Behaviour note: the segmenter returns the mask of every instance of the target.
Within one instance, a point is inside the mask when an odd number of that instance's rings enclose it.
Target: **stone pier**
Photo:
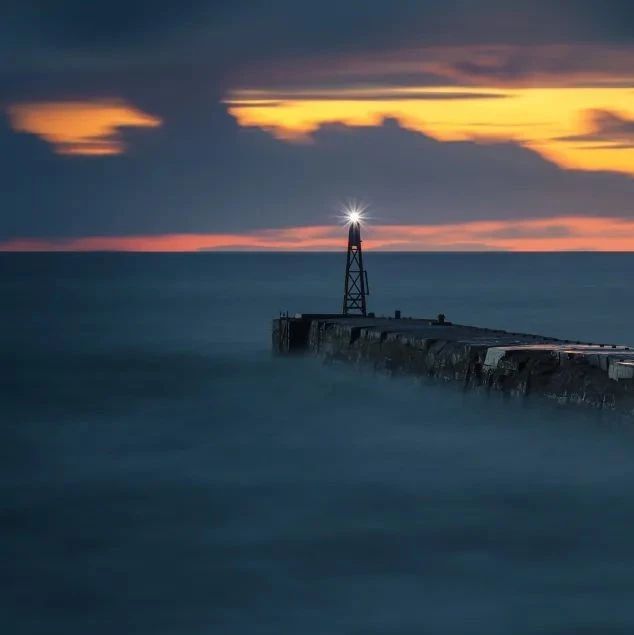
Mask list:
[[[286,315],[273,320],[272,343],[274,353],[285,355],[300,353],[319,356],[323,358],[367,365],[386,372],[432,377],[459,382],[466,388],[483,388],[519,396],[537,394],[565,403],[612,409],[634,414],[634,349],[626,346],[563,340],[536,335],[454,324],[442,319],[421,319],[370,317],[347,317],[329,314],[297,314],[293,316]]]

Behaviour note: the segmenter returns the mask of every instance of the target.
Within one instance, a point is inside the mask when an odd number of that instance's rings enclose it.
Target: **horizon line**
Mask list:
[[[177,255],[245,254],[278,254],[301,255],[318,255],[346,253],[345,247],[340,250],[288,249],[223,249],[159,251],[153,250],[107,249],[83,250],[9,250],[0,248],[0,254],[22,255],[45,254],[57,254],[61,255],[78,254],[88,255],[93,254]],[[493,250],[400,250],[370,249],[366,252],[374,254],[407,254],[411,255],[422,254],[436,254],[440,255],[461,254],[475,254],[479,255],[494,254],[513,254],[517,255],[528,254],[634,254],[634,249],[627,250],[589,249],[565,249],[521,250],[503,249]]]
[[[462,221],[439,224],[364,224],[364,249],[373,252],[427,253],[442,252],[474,253],[507,252],[546,253],[553,252],[634,252],[634,219],[620,216],[557,216],[544,218],[481,220]],[[97,235],[40,237],[20,236],[0,240],[0,252],[135,252],[140,253],[157,252],[168,253],[228,252],[247,253],[283,252],[318,253],[337,252],[345,249],[347,231],[339,225],[302,225],[277,228],[251,229],[241,231],[184,233]]]

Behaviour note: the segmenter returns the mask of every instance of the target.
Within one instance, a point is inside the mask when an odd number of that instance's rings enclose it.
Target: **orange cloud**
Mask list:
[[[390,250],[437,251],[484,250],[530,252],[537,251],[634,251],[634,219],[591,217],[557,217],[545,219],[484,221],[438,225],[378,226],[376,235],[368,233],[367,247]]]
[[[634,148],[621,145],[589,144],[583,137],[590,131],[586,111],[617,111],[624,119],[634,119],[634,89],[627,87],[493,88],[465,86],[423,87],[385,87],[378,89],[333,89],[324,94],[317,91],[298,90],[281,93],[261,90],[235,91],[226,101],[230,113],[241,126],[260,128],[283,140],[307,141],[320,126],[330,123],[340,123],[349,126],[379,126],[387,117],[397,119],[403,127],[420,132],[440,141],[484,140],[511,141],[530,148],[564,168],[618,171],[634,175]]]
[[[31,251],[131,251],[154,252],[191,252],[209,250],[249,250],[324,250],[335,249],[340,245],[342,229],[323,226],[301,227],[241,233],[141,235],[133,236],[95,236],[72,238],[46,239],[19,238],[0,243],[0,251],[12,251],[16,252]]]
[[[634,219],[591,217],[557,217],[545,219],[479,221],[436,225],[371,225],[364,228],[365,248],[392,251],[582,251],[634,251]],[[155,252],[194,252],[204,250],[237,250],[330,251],[346,248],[346,232],[341,226],[311,226],[261,230],[243,233],[189,234],[174,234],[151,236],[97,236],[61,239],[39,239],[21,238],[0,242],[0,251],[132,251]]]
[[[123,153],[126,149],[121,136],[121,129],[127,127],[159,127],[163,122],[158,118],[147,114],[120,100],[100,100],[98,101],[74,101],[17,103],[8,107],[9,122],[15,131],[35,134],[54,146],[56,153],[64,155],[115,155]]]

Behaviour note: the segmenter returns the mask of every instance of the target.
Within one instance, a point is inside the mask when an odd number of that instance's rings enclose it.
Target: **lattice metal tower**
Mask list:
[[[360,219],[356,218],[350,218],[349,223],[349,230],[343,304],[343,314],[348,315],[352,314],[367,316],[366,301],[366,296],[369,295],[369,288],[367,274],[363,266],[362,245],[360,227]]]

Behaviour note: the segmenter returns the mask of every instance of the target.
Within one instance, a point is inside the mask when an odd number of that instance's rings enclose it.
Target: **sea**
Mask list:
[[[312,359],[271,357],[270,325],[279,312],[337,312],[341,305],[345,255],[340,253],[207,253],[187,254],[0,254],[0,634],[18,635],[631,635],[634,631],[634,425],[614,414],[462,390],[454,384],[384,375]],[[634,345],[634,254],[367,253],[371,312],[428,318],[442,312],[453,322],[583,340]]]

